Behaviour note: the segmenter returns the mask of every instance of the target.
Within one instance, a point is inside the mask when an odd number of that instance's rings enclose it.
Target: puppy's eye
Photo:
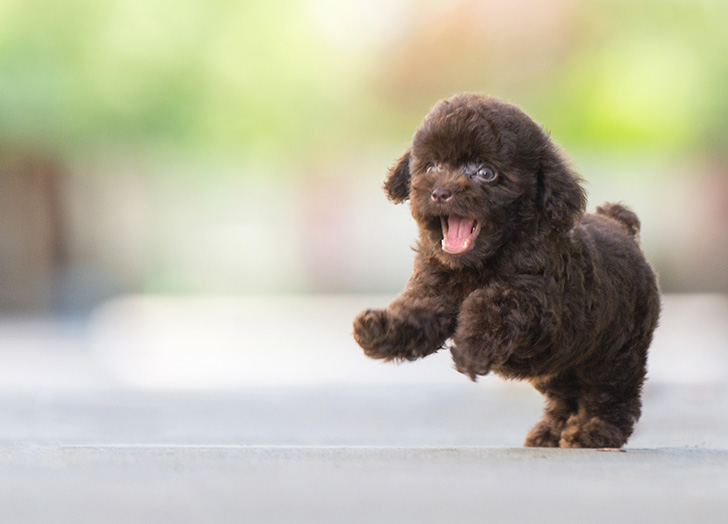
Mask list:
[[[477,170],[476,175],[482,180],[488,182],[494,181],[497,177],[497,173],[491,169],[486,167],[482,167]]]
[[[439,171],[439,166],[435,164],[429,164],[426,169],[427,172],[429,173],[433,173]]]

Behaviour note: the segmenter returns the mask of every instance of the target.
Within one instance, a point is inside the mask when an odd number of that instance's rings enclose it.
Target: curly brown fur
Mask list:
[[[659,317],[660,299],[655,276],[636,242],[640,223],[635,213],[620,204],[605,204],[593,214],[584,214],[586,199],[580,181],[547,134],[518,108],[497,99],[464,93],[438,103],[419,126],[407,151],[391,169],[385,182],[385,193],[397,204],[408,199],[420,232],[413,274],[402,294],[384,310],[364,310],[354,321],[354,337],[369,357],[390,360],[414,360],[446,347],[448,339],[456,369],[472,378],[493,372],[505,378],[527,380],[547,398],[542,420],[528,434],[524,445],[550,447],[622,447],[630,436],[641,411],[640,395],[645,375],[647,350]]]

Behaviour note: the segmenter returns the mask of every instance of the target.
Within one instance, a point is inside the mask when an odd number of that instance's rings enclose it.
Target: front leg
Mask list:
[[[546,330],[550,330],[552,322],[543,301],[544,294],[533,288],[516,288],[500,284],[493,284],[487,287],[476,290],[465,299],[457,319],[457,328],[453,338],[454,345],[451,350],[456,369],[474,380],[478,376],[488,374],[492,368],[496,370],[515,354],[521,357],[527,357],[535,342],[543,338]]]
[[[372,358],[388,360],[414,360],[428,355],[442,348],[446,339],[452,334],[454,323],[454,312],[434,298],[416,299],[409,294],[405,294],[384,309],[368,309],[359,314],[354,321],[354,338],[363,349],[366,355]]]

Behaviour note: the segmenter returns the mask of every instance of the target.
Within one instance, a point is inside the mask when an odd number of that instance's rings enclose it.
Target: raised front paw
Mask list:
[[[359,314],[355,319],[353,324],[354,330],[354,337],[356,341],[363,349],[365,354],[370,358],[383,359],[389,360],[397,357],[396,348],[390,339],[392,338],[392,319],[386,310],[380,310],[368,309]]]
[[[477,377],[487,375],[491,370],[492,360],[486,351],[475,351],[463,345],[454,345],[450,347],[453,360],[457,371],[468,376],[471,380],[475,381]]]
[[[514,352],[528,346],[526,342],[530,336],[528,331],[534,323],[534,313],[530,311],[526,300],[519,301],[519,294],[507,287],[500,285],[495,285],[477,290],[470,294],[463,303],[457,321],[457,328],[453,337],[454,346],[451,350],[456,369],[472,379],[479,375],[486,375],[492,370],[498,371]]]
[[[445,336],[440,333],[443,329],[433,317],[425,314],[421,311],[409,310],[405,313],[395,314],[390,310],[374,310],[370,309],[362,312],[355,319],[353,324],[355,341],[363,348],[366,355],[372,358],[390,360],[414,360],[432,353],[436,351],[442,346]]]
[[[397,359],[408,360],[413,360],[419,356],[401,340],[403,330],[400,322],[386,310],[380,310],[368,309],[359,314],[353,322],[355,340],[363,349],[366,355],[371,358],[389,360]]]

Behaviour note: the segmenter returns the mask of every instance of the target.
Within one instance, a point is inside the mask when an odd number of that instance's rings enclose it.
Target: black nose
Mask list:
[[[436,202],[445,202],[449,200],[452,196],[451,190],[437,188],[432,191],[431,196],[432,200]]]

